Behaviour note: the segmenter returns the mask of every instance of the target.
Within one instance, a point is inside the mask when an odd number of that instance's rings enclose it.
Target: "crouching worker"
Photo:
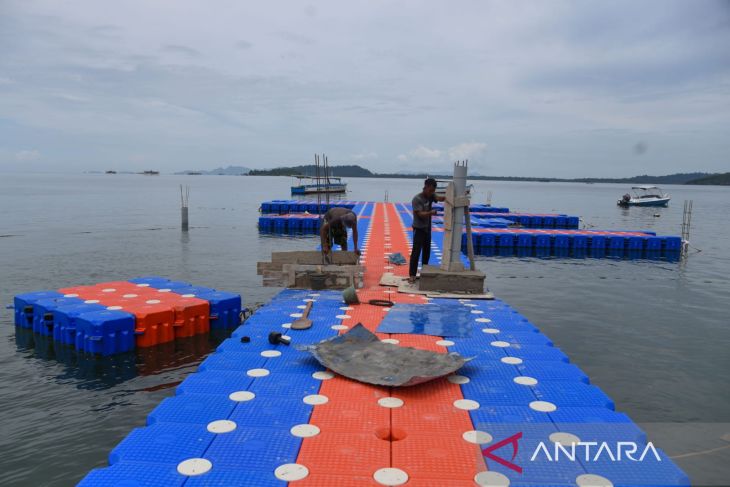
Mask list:
[[[341,207],[334,207],[327,211],[323,218],[323,223],[320,230],[322,252],[326,255],[330,253],[334,244],[340,245],[343,251],[348,251],[348,240],[347,229],[351,227],[354,246],[354,252],[359,256],[358,242],[357,217],[351,210]]]

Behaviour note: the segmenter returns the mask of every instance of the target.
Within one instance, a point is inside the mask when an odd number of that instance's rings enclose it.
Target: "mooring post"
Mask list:
[[[181,228],[183,232],[187,232],[189,228],[188,212],[189,194],[189,186],[186,186],[184,190],[182,185],[180,185],[181,199]]]

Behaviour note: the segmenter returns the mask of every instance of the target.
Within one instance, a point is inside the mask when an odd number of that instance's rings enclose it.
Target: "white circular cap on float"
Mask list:
[[[339,319],[347,319],[351,318],[351,316],[346,314],[342,314],[340,315],[336,315],[336,318]]]
[[[379,484],[387,486],[397,486],[405,484],[409,478],[408,474],[403,470],[396,468],[382,468],[373,473],[373,479]]]
[[[78,294],[74,293],[70,293],[68,294],[64,294],[64,297],[67,298],[73,298],[78,297]]]
[[[120,310],[123,308],[120,306],[109,306],[105,309],[110,310]]]
[[[311,293],[307,296],[314,297],[318,297],[321,295],[318,293]]]
[[[197,295],[193,294],[182,294],[184,295],[180,295],[184,298],[193,298]]]
[[[101,290],[103,291],[101,292],[107,293],[116,292],[116,289],[114,288],[106,288]]]
[[[316,299],[310,298],[306,298],[302,300],[305,302],[316,302]]]
[[[378,400],[378,404],[383,407],[390,408],[395,408],[402,407],[404,403],[402,399],[394,397],[385,397]]]
[[[177,466],[177,472],[182,475],[191,476],[201,475],[207,472],[212,468],[212,464],[209,460],[202,458],[192,458],[180,462]]]
[[[303,403],[310,405],[319,405],[326,404],[329,400],[327,396],[319,394],[315,394],[311,395],[308,395],[303,398]]]
[[[297,308],[300,309],[304,309],[308,306],[306,305],[297,305]]]
[[[317,371],[312,374],[312,378],[319,380],[328,380],[334,378],[334,374],[332,372],[326,371]]]
[[[354,308],[350,306],[342,306],[344,307],[340,307],[339,309],[345,311],[353,310]]]
[[[460,399],[453,402],[454,407],[464,410],[473,410],[477,409],[481,406],[477,401],[466,399]]]
[[[508,356],[500,359],[501,362],[507,364],[514,365],[518,365],[523,363],[523,359],[516,357]]]
[[[506,348],[510,346],[510,343],[505,341],[494,341],[489,344],[492,346],[500,348]]]
[[[139,296],[136,294],[125,294],[121,297],[126,298],[135,298]]]
[[[489,334],[496,334],[500,332],[500,330],[495,328],[484,328],[483,327],[482,332]]]
[[[463,303],[464,306],[469,307],[477,307],[477,305],[472,303]]]
[[[446,347],[455,345],[455,342],[454,342],[450,340],[439,340],[435,342],[438,345]]]
[[[345,330],[349,329],[349,327],[345,325],[334,325],[330,327],[332,328],[331,329],[338,331],[341,330]]]
[[[576,479],[576,484],[580,487],[613,487],[614,484],[609,480],[602,476],[593,474],[581,474]]]
[[[391,338],[386,338],[388,339],[382,339],[381,342],[383,343],[394,344],[398,344],[400,343],[399,340]]]
[[[99,303],[99,300],[91,299],[83,301],[86,304],[94,304]]]
[[[383,312],[389,312],[391,308],[389,307],[382,307]]]
[[[248,391],[237,391],[229,394],[229,399],[230,399],[236,402],[246,402],[251,400],[255,398],[255,393]]]
[[[548,413],[557,410],[557,406],[551,402],[545,401],[534,401],[529,403],[529,407],[534,410],[540,412],[544,412]]]
[[[482,310],[474,309],[476,310],[471,310],[471,313],[474,314],[483,314],[483,311]]]
[[[491,323],[492,321],[491,319],[480,317],[481,318],[476,318],[475,322],[486,323]]]
[[[509,478],[502,474],[498,472],[494,471],[484,471],[477,474],[474,478],[476,484],[481,487],[509,487],[510,483]]]
[[[292,313],[288,316],[295,318],[299,318],[303,316],[303,314],[301,313]]]
[[[253,377],[264,377],[269,375],[270,371],[266,369],[262,368],[253,368],[255,369],[251,369],[246,372],[248,376]]]
[[[278,357],[282,355],[281,351],[277,350],[265,350],[260,353],[261,357],[271,358]]]
[[[486,444],[492,441],[493,437],[488,433],[483,431],[475,430],[470,430],[472,431],[467,431],[462,434],[463,439],[468,442],[475,444]]]
[[[287,329],[291,328],[292,323],[285,323],[281,325],[282,327]]]
[[[573,444],[576,444],[580,442],[580,438],[570,433],[562,432],[557,432],[550,435],[549,434],[549,438],[553,443],[557,443],[564,446],[569,446]]]
[[[409,297],[415,297],[415,294],[408,294]]]
[[[212,433],[222,434],[223,433],[227,433],[235,430],[237,426],[235,422],[228,420],[219,420],[211,422],[207,425],[207,430]]]
[[[303,465],[294,463],[290,463],[288,464],[283,464],[275,469],[275,476],[280,480],[290,482],[297,481],[305,478],[309,475],[309,471],[307,467]]]
[[[532,377],[526,376],[518,376],[514,378],[513,377],[513,381],[518,384],[528,386],[533,386],[537,384],[538,380]]]
[[[320,428],[315,425],[309,424],[299,424],[294,426],[290,430],[290,432],[293,436],[303,438],[312,437],[318,435],[320,432]]]
[[[137,284],[136,287],[148,287],[151,285],[147,283],[139,283],[141,284]]]
[[[470,380],[468,377],[460,375],[449,375],[451,376],[447,376],[447,380],[451,383],[456,384],[465,384],[470,382]]]
[[[159,300],[153,299],[152,300],[148,300],[147,299],[146,304],[158,304],[162,302]]]
[[[171,289],[167,288],[161,288],[163,289],[158,289],[158,292],[164,293],[168,293],[171,292]]]

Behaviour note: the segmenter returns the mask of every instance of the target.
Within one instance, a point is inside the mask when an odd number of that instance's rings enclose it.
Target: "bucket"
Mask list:
[[[309,277],[312,290],[321,290],[325,289],[326,285],[326,281],[327,275],[325,274],[311,274]]]
[[[354,286],[347,287],[342,293],[343,299],[346,304],[358,304],[359,300]]]

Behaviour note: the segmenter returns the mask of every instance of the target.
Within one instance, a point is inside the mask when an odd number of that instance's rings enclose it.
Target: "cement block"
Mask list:
[[[423,291],[459,292],[468,293],[483,293],[484,289],[485,274],[480,271],[462,270],[464,271],[447,271],[435,266],[424,266],[421,272],[421,276],[419,282],[419,289]]]

